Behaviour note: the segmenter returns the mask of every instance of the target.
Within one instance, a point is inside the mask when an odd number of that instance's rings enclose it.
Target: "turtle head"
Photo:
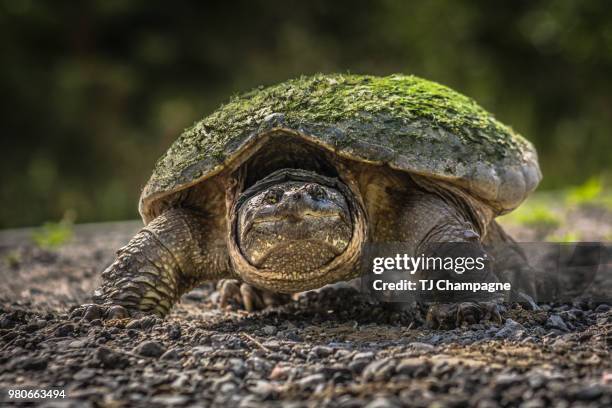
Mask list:
[[[355,203],[351,191],[338,180],[322,176],[305,170],[284,169],[275,172],[245,191],[239,199],[235,208],[235,240],[240,252],[249,265],[260,273],[258,277],[242,276],[246,280],[257,280],[261,276],[263,281],[284,281],[290,288],[292,280],[297,292],[309,286],[314,287],[337,280],[333,274],[328,274],[322,281],[319,272],[346,252],[353,237],[355,214]],[[263,282],[253,282],[262,286],[270,286]]]
[[[238,236],[240,249],[250,263],[259,268],[285,270],[289,272],[298,272],[320,267],[342,253],[347,247],[352,235],[352,223],[347,201],[338,190],[315,182],[289,181],[269,186],[250,198],[240,207],[238,217]]]

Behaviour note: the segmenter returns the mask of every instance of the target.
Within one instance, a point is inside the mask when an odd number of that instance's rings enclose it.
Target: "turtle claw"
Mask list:
[[[287,294],[283,294],[257,288],[246,283],[233,279],[225,279],[220,281],[217,287],[220,294],[219,299],[219,303],[220,307],[224,308],[228,306],[242,308],[250,312],[261,310],[270,307],[279,306],[285,304],[291,300],[291,296]]]
[[[501,306],[495,302],[464,302],[457,305],[457,317],[456,321],[458,326],[476,324],[482,322],[492,322],[497,324],[501,324],[503,319],[500,312]]]
[[[427,326],[434,329],[449,329],[488,321],[499,324],[503,323],[503,319],[501,315],[502,307],[498,302],[490,301],[492,302],[466,302],[447,304],[432,304],[429,308],[426,319]]]
[[[136,318],[141,316],[142,312],[136,310],[132,311],[129,310],[123,306],[110,304],[106,305],[94,304],[85,304],[76,308],[70,315],[70,319],[77,319],[85,321],[91,321],[99,319],[104,320]]]

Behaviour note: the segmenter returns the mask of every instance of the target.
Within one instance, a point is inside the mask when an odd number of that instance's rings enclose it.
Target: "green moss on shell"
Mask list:
[[[338,144],[350,144],[354,138],[384,140],[390,148],[402,151],[424,148],[418,143],[424,132],[446,131],[460,139],[463,146],[469,146],[485,161],[494,162],[513,157],[518,160],[527,142],[508,127],[499,122],[473,100],[439,84],[413,76],[393,75],[386,77],[342,74],[303,77],[265,88],[259,88],[235,98],[184,132],[157,164],[154,176],[158,191],[189,181],[193,175],[185,171],[195,164],[206,160],[208,169],[221,162],[234,148],[229,148],[260,129],[269,114],[283,114],[283,124],[294,129],[343,129],[343,137]],[[431,138],[426,138],[428,149],[447,155],[451,153],[444,145],[444,135],[441,146],[430,146]],[[461,151],[454,160],[461,160]]]

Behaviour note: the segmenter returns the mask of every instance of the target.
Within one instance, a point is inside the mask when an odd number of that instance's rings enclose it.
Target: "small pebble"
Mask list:
[[[164,346],[160,342],[154,341],[144,341],[134,348],[134,352],[142,356],[156,358],[161,356],[166,350]]]

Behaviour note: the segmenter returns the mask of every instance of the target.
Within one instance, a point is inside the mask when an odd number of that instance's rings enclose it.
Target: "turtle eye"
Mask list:
[[[278,189],[273,189],[266,192],[263,198],[264,203],[269,204],[274,204],[278,203],[283,195],[284,194],[282,190]]]
[[[324,189],[320,186],[316,184],[308,184],[305,188],[307,192],[313,199],[317,200],[321,200],[327,197],[327,195]]]

